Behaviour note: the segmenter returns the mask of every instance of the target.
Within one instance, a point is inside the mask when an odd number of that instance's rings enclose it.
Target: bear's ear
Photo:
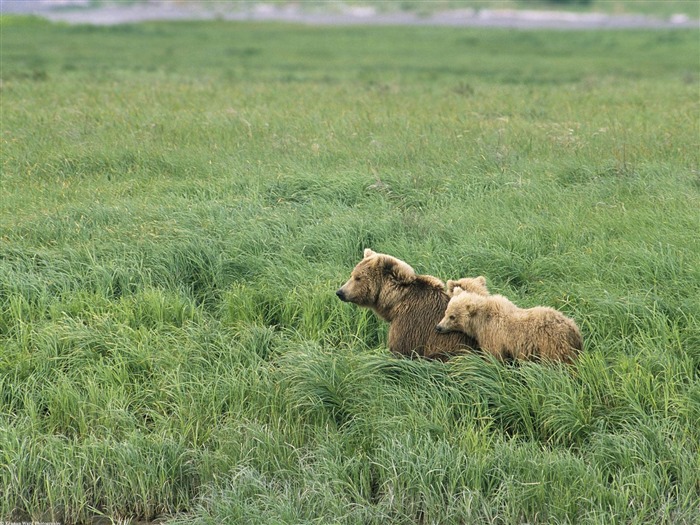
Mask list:
[[[446,284],[446,292],[449,297],[452,297],[454,294],[454,289],[457,285],[457,281],[452,280],[448,280]]]
[[[452,297],[454,297],[464,292],[464,290],[459,286],[454,286],[452,292]]]
[[[483,285],[487,284],[486,283],[486,278],[483,276],[479,276],[474,279],[480,284]]]
[[[367,247],[364,251],[364,258],[367,258],[377,254],[376,253],[376,252],[368,248]]]
[[[385,274],[389,274],[393,279],[400,283],[410,283],[414,281],[416,277],[416,274],[412,267],[403,261],[390,256],[384,256],[383,269]]]

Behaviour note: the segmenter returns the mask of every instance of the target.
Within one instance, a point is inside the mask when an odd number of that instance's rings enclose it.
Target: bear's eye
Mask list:
[[[454,315],[450,315],[449,317],[449,321],[450,320],[454,321],[455,320],[455,316]]]
[[[355,281],[359,282],[361,279],[360,277],[356,276],[354,278]]]

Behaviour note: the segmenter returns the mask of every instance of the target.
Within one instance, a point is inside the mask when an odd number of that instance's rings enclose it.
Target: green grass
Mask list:
[[[482,523],[691,524],[700,520],[700,224],[698,43],[696,31],[526,32],[422,28],[331,28],[213,23],[167,23],[105,28],[53,25],[31,19],[2,17],[0,214],[0,486],[0,520],[87,523],[98,514],[117,520],[167,516],[175,523],[324,523],[355,524]],[[550,305],[575,318],[584,333],[586,351],[575,368],[503,365],[473,356],[442,363],[396,359],[386,351],[386,326],[369,312],[338,301],[333,294],[367,247],[398,256],[419,270],[445,279],[484,274],[491,288],[523,306]]]

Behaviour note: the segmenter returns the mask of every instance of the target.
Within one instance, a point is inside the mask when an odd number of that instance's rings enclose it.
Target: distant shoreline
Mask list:
[[[72,24],[105,25],[116,25],[150,21],[185,20],[217,20],[297,23],[311,25],[399,25],[510,28],[515,29],[546,29],[569,30],[602,29],[679,29],[700,28],[700,21],[694,20],[683,14],[678,14],[666,19],[634,14],[576,13],[575,12],[492,9],[465,9],[446,11],[423,15],[413,12],[379,12],[371,7],[349,7],[337,12],[309,12],[293,5],[278,7],[268,4],[258,4],[246,9],[236,10],[224,7],[204,8],[191,5],[170,3],[119,5],[110,5],[99,7],[82,7],[82,3],[49,4],[45,2],[29,2],[25,0],[4,0],[0,5],[0,13],[5,14],[30,14],[54,21]]]

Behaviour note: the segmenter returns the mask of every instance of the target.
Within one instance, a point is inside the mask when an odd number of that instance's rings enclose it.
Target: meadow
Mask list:
[[[140,522],[157,518],[172,524],[672,524],[700,522],[700,69],[698,31],[536,32],[418,27],[333,27],[181,22],[102,27],[52,25],[34,18],[1,17],[0,350],[0,521]],[[367,247],[402,258],[419,271],[445,279],[485,274],[491,288],[523,306],[551,305],[578,321],[586,349],[576,366],[504,365],[473,354],[444,363],[396,358],[386,350],[386,323],[333,295]]]

